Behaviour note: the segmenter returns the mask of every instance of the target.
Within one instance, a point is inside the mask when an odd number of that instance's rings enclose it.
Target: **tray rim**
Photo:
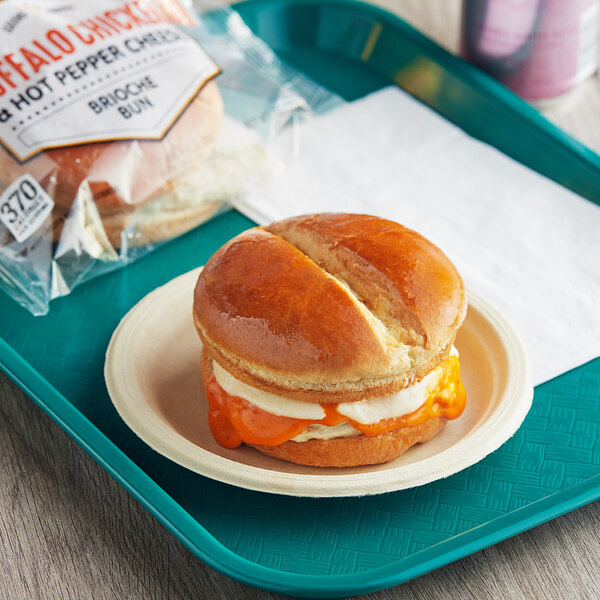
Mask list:
[[[4,339],[0,337],[0,369],[151,514],[202,561],[226,575],[249,585],[276,592],[319,598],[334,598],[381,590],[407,581],[501,541],[600,498],[600,474],[591,477],[494,519],[472,529],[382,566],[360,572],[334,575],[310,575],[273,569],[243,558],[222,544],[172,498],[22,357]],[[542,135],[560,143],[568,151],[577,155],[596,176],[600,157],[590,149],[553,125],[532,108],[486,75],[449,53],[398,17],[381,8],[355,0],[270,0],[269,7],[282,4],[329,5],[361,10],[377,15],[409,36],[436,58],[450,63],[458,76],[469,85],[475,85],[480,92],[498,97],[528,120],[533,120]],[[265,0],[248,0],[242,4],[249,6],[267,5]]]

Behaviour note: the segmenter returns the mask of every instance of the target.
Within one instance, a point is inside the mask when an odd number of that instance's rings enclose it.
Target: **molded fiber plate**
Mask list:
[[[215,442],[208,423],[209,406],[204,394],[200,371],[202,346],[193,323],[194,288],[200,272],[199,267],[154,290],[131,309],[114,332],[106,355],[105,379],[113,404],[127,425],[153,449],[188,469],[216,480],[253,490],[302,497],[344,497],[377,494],[418,486],[450,476],[476,463],[501,446],[518,429],[530,408],[533,394],[529,361],[524,346],[508,321],[492,306],[476,294],[468,292],[468,312],[454,342],[460,354],[461,376],[469,397],[465,411],[458,419],[448,422],[443,431],[425,444],[418,444],[400,457],[384,464],[342,469],[304,466],[270,457],[247,446],[234,449],[223,448]]]
[[[596,360],[537,388],[530,413],[517,433],[497,451],[469,469],[426,486],[377,496],[337,499],[301,499],[245,490],[210,480],[178,466],[148,448],[121,421],[111,403],[103,379],[104,355],[112,332],[129,309],[152,289],[202,264],[221,244],[253,223],[233,211],[214,220],[125,269],[83,285],[67,297],[53,301],[49,316],[35,319],[5,296],[0,294],[0,360],[2,367],[32,398],[135,497],[201,559],[226,574],[253,585],[304,597],[340,597],[389,587],[447,563],[600,497],[600,360]],[[299,2],[282,3],[276,0],[250,3],[246,8],[259,30],[277,49],[285,45],[285,56],[348,97],[357,97],[392,81],[373,57],[379,56],[377,46],[366,63],[359,58],[375,22],[382,32],[398,41],[398,50],[419,54],[425,62],[435,59],[439,72],[462,80],[464,95],[471,89],[488,99],[486,104],[462,105],[438,98],[439,104],[453,109],[455,122],[469,121],[472,133],[477,134],[474,112],[491,143],[497,133],[483,128],[501,114],[521,124],[518,141],[529,149],[529,157],[564,157],[556,173],[593,189],[600,177],[585,154],[557,137],[537,136],[537,122],[507,101],[494,83],[476,77],[466,86],[465,72],[459,74],[454,60],[399,20],[379,10],[354,4]]]

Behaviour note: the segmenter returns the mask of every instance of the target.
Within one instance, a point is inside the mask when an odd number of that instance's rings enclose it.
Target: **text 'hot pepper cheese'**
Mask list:
[[[461,416],[467,399],[461,379],[458,352],[453,346],[456,334],[465,317],[467,307],[462,280],[448,258],[428,240],[397,223],[366,215],[342,214],[318,214],[294,218],[245,231],[218,250],[201,272],[194,293],[194,321],[203,344],[202,377],[209,406],[209,424],[216,441],[227,449],[249,444],[265,454],[300,464],[339,467],[382,463],[396,458],[417,442],[426,442],[442,430],[447,420]]]

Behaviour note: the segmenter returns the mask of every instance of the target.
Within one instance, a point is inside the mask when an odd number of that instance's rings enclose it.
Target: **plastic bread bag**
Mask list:
[[[294,120],[335,106],[341,100],[279,61],[270,49],[250,32],[236,12],[212,2],[187,3],[183,0],[88,0],[84,1],[42,0],[24,3],[17,0],[0,1],[0,277],[0,287],[35,315],[47,314],[51,299],[67,294],[78,284],[126,264],[155,249],[161,243],[182,234],[230,206],[232,200],[278,176],[286,166],[266,152],[263,142]]]

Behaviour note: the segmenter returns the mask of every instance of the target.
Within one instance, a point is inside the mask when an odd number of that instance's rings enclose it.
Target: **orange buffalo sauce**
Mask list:
[[[423,405],[413,412],[396,418],[385,419],[373,424],[362,424],[338,413],[336,404],[321,404],[326,416],[319,420],[293,418],[273,415],[255,406],[241,397],[231,396],[218,384],[214,375],[209,380],[207,387],[207,397],[209,404],[209,425],[217,443],[226,448],[235,448],[245,443],[269,446],[279,445],[295,437],[310,425],[317,424],[331,426],[347,422],[367,436],[376,436],[403,427],[416,425],[433,417],[442,416],[448,419],[454,419],[461,415],[466,403],[466,393],[460,377],[460,369],[458,356],[450,356],[442,364],[443,374],[436,385],[430,391]]]

